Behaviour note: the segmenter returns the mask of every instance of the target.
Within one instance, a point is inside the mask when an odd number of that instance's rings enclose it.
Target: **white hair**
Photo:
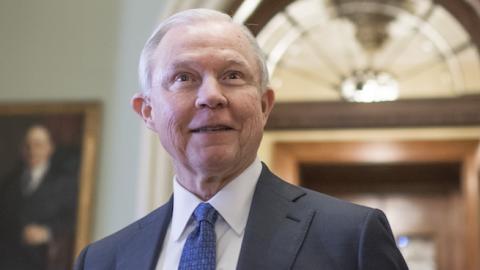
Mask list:
[[[249,43],[256,58],[260,73],[260,91],[265,91],[269,82],[269,76],[264,55],[255,38],[247,27],[241,24],[236,23],[229,15],[218,11],[207,9],[190,9],[176,13],[160,23],[147,41],[141,53],[139,65],[139,80],[142,91],[148,91],[152,86],[152,71],[154,66],[153,55],[155,51],[162,39],[168,31],[177,26],[205,21],[210,21],[227,22],[239,27]]]

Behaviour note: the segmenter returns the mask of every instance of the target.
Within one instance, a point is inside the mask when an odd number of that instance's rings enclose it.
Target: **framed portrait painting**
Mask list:
[[[82,248],[89,242],[93,191],[100,119],[100,105],[96,103],[84,103],[12,104],[0,104],[0,269],[27,270],[31,269],[42,270],[71,269],[74,258]]]

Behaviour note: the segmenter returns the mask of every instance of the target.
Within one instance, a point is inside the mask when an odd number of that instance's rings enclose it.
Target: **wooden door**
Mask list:
[[[475,140],[466,140],[442,141],[431,141],[333,142],[307,143],[277,143],[274,147],[273,169],[279,175],[295,184],[299,184],[356,202],[383,209],[386,213],[397,236],[407,236],[419,243],[434,243],[432,247],[436,270],[480,270],[479,257],[480,251],[479,202],[479,142]],[[323,169],[323,177],[305,178],[306,166],[312,166]],[[374,176],[374,170],[384,171],[380,176]]]
[[[460,193],[460,163],[421,163],[379,164],[322,164],[308,163],[299,165],[300,184],[309,188],[356,203],[383,210],[387,215],[398,243],[411,270],[446,270],[465,269],[465,263],[462,258],[465,251],[461,240],[466,236],[457,234],[464,232],[461,220],[465,220]]]

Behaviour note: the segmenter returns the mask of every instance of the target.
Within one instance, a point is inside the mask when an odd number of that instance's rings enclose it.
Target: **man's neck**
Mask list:
[[[202,171],[197,171],[189,170],[183,167],[175,167],[177,182],[190,192],[195,195],[203,201],[207,201],[215,195],[219,191],[225,186],[233,180],[252,164],[255,159],[247,163],[243,166],[239,167],[234,170],[225,170],[224,172],[214,173],[202,173]]]

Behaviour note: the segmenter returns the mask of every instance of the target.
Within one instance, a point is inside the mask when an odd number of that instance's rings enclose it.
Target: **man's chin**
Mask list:
[[[196,164],[197,169],[201,170],[205,172],[214,173],[221,173],[225,171],[230,171],[235,168],[239,166],[241,162],[237,159],[235,155],[229,151],[207,151],[196,157],[196,161],[192,163]]]

